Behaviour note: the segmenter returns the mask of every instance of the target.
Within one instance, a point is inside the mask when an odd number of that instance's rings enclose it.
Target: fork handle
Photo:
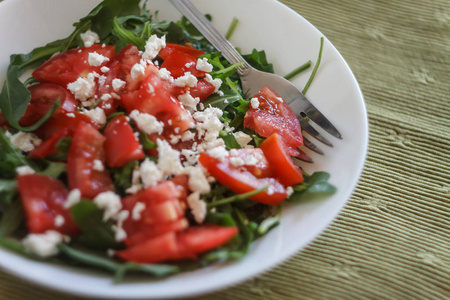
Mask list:
[[[228,41],[212,24],[196,7],[190,0],[169,0],[197,29],[201,33],[205,36],[205,37],[217,50],[221,51],[226,60],[232,64],[239,63],[243,63],[243,65],[237,67],[237,71],[240,76],[245,76],[249,72],[251,68],[250,66],[233,46]]]

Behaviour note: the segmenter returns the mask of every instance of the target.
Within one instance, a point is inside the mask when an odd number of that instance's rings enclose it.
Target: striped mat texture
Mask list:
[[[331,226],[309,246],[281,265],[262,275],[234,287],[200,297],[195,299],[239,300],[256,299],[450,299],[450,2],[446,0],[358,0],[281,0],[303,16],[319,29],[336,47],[347,61],[359,81],[366,101],[370,123],[370,143],[366,166],[357,188],[346,206]],[[37,288],[0,271],[0,299],[19,300],[74,300],[79,298]]]

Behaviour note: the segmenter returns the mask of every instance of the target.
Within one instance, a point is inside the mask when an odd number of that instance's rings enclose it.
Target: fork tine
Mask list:
[[[313,127],[302,117],[298,117],[302,130],[306,131],[310,135],[323,143],[328,146],[333,147],[332,143],[330,142],[324,137]]]
[[[332,135],[337,138],[342,139],[342,137],[338,130],[333,125],[315,106],[310,103],[306,109],[304,109],[304,112],[307,117],[319,126]]]
[[[324,152],[313,143],[305,137],[303,137],[304,146],[305,146],[311,150],[319,154],[324,155]]]

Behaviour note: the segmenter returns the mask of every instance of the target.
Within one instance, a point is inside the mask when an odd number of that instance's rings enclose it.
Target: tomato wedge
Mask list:
[[[110,45],[101,45],[97,44],[90,47],[85,47],[67,50],[49,59],[32,73],[32,76],[41,82],[49,82],[58,84],[66,88],[69,83],[76,81],[81,76],[85,76],[89,73],[94,71],[99,73],[101,67],[104,63],[100,66],[91,66],[88,59],[90,53],[96,52],[110,59],[114,56],[115,51],[115,47]]]
[[[68,129],[72,136],[75,130],[81,122],[85,122],[98,129],[99,125],[89,117],[83,114],[75,112],[76,113],[56,113],[49,118],[35,133],[42,139],[48,139],[56,133],[64,129]]]
[[[143,150],[132,129],[124,115],[120,115],[112,120],[105,128],[104,135],[106,139],[103,146],[107,164],[112,168],[124,166],[130,162],[135,160],[139,160],[145,157]]]
[[[151,238],[139,244],[119,252],[116,254],[121,258],[125,260],[140,263],[153,263],[171,260],[188,259],[192,259],[201,253],[218,247],[223,245],[233,238],[238,231],[238,227],[226,227],[214,225],[204,225],[192,227],[182,232],[171,232]]]
[[[169,55],[175,51],[177,51],[185,53],[197,59],[197,58],[205,53],[205,51],[199,50],[191,46],[192,47],[171,43],[166,43],[166,47],[160,50],[161,51],[157,55],[163,59],[166,59]]]
[[[201,103],[203,101],[207,98],[215,91],[215,87],[209,82],[203,79],[199,79],[201,80],[198,80],[197,86],[189,88],[189,91],[192,97],[199,97]]]
[[[303,139],[299,122],[293,111],[286,102],[281,99],[279,95],[268,86],[264,86],[254,97],[258,99],[260,107],[256,108],[251,107],[246,113],[244,120],[244,127],[250,128],[256,131],[260,135],[264,137],[270,137],[273,133],[277,133],[283,137],[288,144],[294,147],[297,147],[303,144]]]
[[[100,170],[93,168],[97,159],[104,165],[105,157],[103,146],[105,139],[94,127],[81,121],[75,131],[68,156],[67,168],[68,180],[70,189],[79,189],[82,197],[92,199],[100,193],[114,190],[114,185],[106,169]]]
[[[64,207],[69,192],[63,183],[54,178],[42,175],[31,174],[29,175],[22,175],[17,178],[18,184],[18,188],[26,217],[26,225],[31,233],[43,233],[49,230],[54,230],[64,234],[74,235],[78,233],[78,228],[69,210]]]
[[[281,203],[286,199],[287,195],[285,188],[274,178],[258,178],[244,168],[232,168],[227,160],[222,161],[209,155],[208,153],[204,152],[199,156],[199,161],[202,166],[207,169],[210,174],[217,179],[220,183],[229,187],[234,192],[238,194],[246,193],[266,187],[268,187],[268,189],[259,193],[256,195],[249,197],[250,200],[270,205],[277,205]]]
[[[190,55],[183,52],[177,50],[173,50],[164,60],[160,68],[164,68],[168,70],[174,78],[177,78],[184,75],[186,72],[190,72],[193,75],[197,77],[204,77],[206,73],[202,71],[196,70],[197,59]]]
[[[285,186],[289,186],[297,184],[303,181],[303,177],[301,169],[295,165],[288,153],[286,144],[281,136],[275,133],[265,140],[259,147],[264,152],[265,156],[272,166],[277,166],[273,170],[275,176],[279,181],[279,182]]]
[[[43,158],[49,155],[54,154],[59,152],[59,150],[55,148],[57,144],[62,138],[71,136],[70,130],[67,128],[65,128],[61,130],[52,135],[49,139],[45,140],[44,142],[29,153],[29,156],[32,157]]]
[[[50,83],[40,83],[32,86],[28,88],[31,94],[30,102],[25,113],[19,121],[20,125],[25,126],[30,126],[38,121],[50,110],[55,102],[59,99],[61,104],[59,110],[63,112],[75,112],[77,107],[78,102],[68,90],[58,85]]]

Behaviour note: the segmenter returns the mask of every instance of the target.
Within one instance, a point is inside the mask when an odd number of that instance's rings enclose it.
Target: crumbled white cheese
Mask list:
[[[159,121],[152,115],[146,113],[142,113],[137,110],[133,110],[130,114],[130,118],[134,120],[139,128],[141,130],[147,134],[151,134],[155,133],[162,134],[164,127],[164,123],[163,123]]]
[[[195,138],[195,133],[188,130],[186,131],[182,134],[181,140],[183,141],[187,141],[192,140]]]
[[[190,63],[186,63],[185,66],[186,68],[190,68],[191,66],[195,65],[195,62],[188,62]]]
[[[246,155],[244,159],[245,165],[252,166],[257,164],[258,163],[258,159],[253,155]]]
[[[197,61],[196,69],[200,71],[211,73],[213,69],[213,66],[209,63],[207,58],[198,58]]]
[[[170,143],[173,145],[177,144],[181,139],[181,135],[172,135],[174,134],[170,135]]]
[[[117,92],[123,87],[125,86],[126,82],[120,79],[116,78],[114,80],[113,78],[112,84],[113,90]]]
[[[115,234],[115,240],[119,242],[124,241],[127,236],[126,232],[125,231],[122,226],[123,226],[123,222],[129,217],[129,212],[125,210],[118,212],[116,219],[117,219],[117,223],[111,227]]]
[[[93,168],[91,169],[101,172],[103,172],[105,168],[101,160],[95,159],[93,162]]]
[[[95,197],[93,201],[100,209],[104,210],[103,221],[106,221],[105,222],[110,219],[116,219],[118,214],[122,207],[121,200],[120,196],[111,191],[107,191],[99,194]]]
[[[75,114],[73,113],[67,113],[66,116],[68,117],[75,118]]]
[[[24,175],[35,174],[35,170],[30,167],[26,165],[18,167],[17,166],[16,171],[17,175]]]
[[[58,250],[57,246],[64,241],[63,235],[57,231],[49,230],[44,233],[40,234],[29,234],[22,240],[22,244],[26,252],[42,257],[50,257],[58,254]]]
[[[142,189],[142,185],[140,182],[141,175],[140,172],[140,167],[138,166],[133,170],[132,175],[131,184],[132,184],[130,188],[126,189],[125,193],[126,192],[128,194],[134,194],[138,192],[138,191]]]
[[[186,87],[186,86],[190,87],[194,87],[196,86],[198,82],[197,77],[196,77],[189,72],[186,72],[183,76],[176,78],[174,81],[175,86],[182,87]]]
[[[81,193],[79,189],[74,189],[70,191],[67,197],[67,199],[64,205],[65,208],[70,208],[79,202],[80,202],[81,198]]]
[[[99,75],[97,76],[98,78],[98,82],[99,86],[103,86],[105,84],[107,77],[103,75]]]
[[[248,143],[252,141],[252,137],[249,135],[241,131],[239,131],[234,133],[234,136],[239,145],[243,148],[245,148],[246,147]]]
[[[259,107],[259,99],[255,97],[251,99],[250,103],[252,108],[254,109],[258,109]]]
[[[85,47],[90,47],[96,43],[99,43],[100,41],[98,34],[90,30],[89,30],[84,33],[80,34],[80,36],[83,42]]]
[[[145,68],[142,64],[138,63],[136,63],[132,68],[130,73],[133,80],[137,79],[139,77],[144,75],[145,73]]]
[[[109,103],[105,103],[107,104],[103,104],[103,109],[111,109],[111,104]]]
[[[224,124],[220,120],[221,115],[222,117],[223,112],[219,108],[209,107],[202,111],[199,111],[193,114],[193,118],[197,121],[195,127],[199,138],[203,138],[202,144],[205,145],[208,143],[214,142],[218,139],[220,131],[224,128]]]
[[[101,66],[101,70],[100,68],[101,72],[106,73],[110,71],[110,68],[109,68],[105,66],[103,66],[102,68]]]
[[[206,74],[205,79],[208,82],[212,84],[215,88],[215,92],[219,92],[218,91],[222,84],[222,80],[218,78],[214,79],[212,77],[210,74]]]
[[[109,58],[97,53],[98,52],[90,52],[88,58],[88,62],[90,66],[94,66],[97,67],[110,60]]]
[[[244,160],[240,157],[236,156],[238,157],[230,157],[230,162],[233,166],[238,167],[245,165],[245,164]]]
[[[207,213],[206,207],[206,203],[201,199],[200,198],[200,194],[196,192],[194,192],[187,197],[187,201],[189,208],[190,208],[196,222],[200,224],[201,223],[203,223]]]
[[[157,56],[161,49],[165,48],[166,46],[166,40],[165,36],[160,37],[159,39],[156,35],[152,35],[146,42],[145,46],[145,50],[142,56],[145,60],[152,60]]]
[[[158,77],[162,80],[168,81],[172,83],[173,81],[174,83],[174,79],[171,75],[171,72],[169,71],[165,68],[160,68],[158,72]]]
[[[112,98],[111,94],[103,94],[100,99],[103,101],[107,101]]]
[[[132,211],[132,220],[134,220],[136,221],[141,219],[141,213],[145,210],[146,206],[145,204],[141,202],[137,202],[134,207]]]
[[[185,157],[186,160],[185,160],[183,164],[185,167],[192,166],[196,165],[198,161],[199,152],[187,149],[182,149],[181,151],[181,155]]]
[[[191,191],[196,192],[200,194],[206,194],[210,192],[211,188],[206,176],[206,175],[201,166],[196,166],[198,167],[192,167],[185,169],[185,173],[189,174],[188,185]]]
[[[64,217],[60,215],[57,215],[55,218],[54,223],[56,227],[60,227],[64,225],[65,221]]]
[[[176,150],[172,149],[172,148],[167,142],[160,139],[157,139],[158,163],[157,165],[160,171],[165,175],[177,175],[181,173],[183,169],[180,159],[180,152]]]
[[[182,95],[178,96],[178,100],[186,107],[195,111],[197,110],[197,105],[200,101],[200,98],[196,97],[195,98],[191,96],[192,95],[188,92],[184,93],[186,94],[180,94]]]
[[[225,146],[220,146],[210,149],[208,149],[207,152],[209,155],[222,161],[227,157],[229,156],[229,152],[226,150]]]
[[[163,180],[163,175],[154,162],[147,158],[141,163],[140,168],[140,176],[144,187],[147,188],[147,187],[156,185],[159,182]]]
[[[289,198],[294,192],[294,188],[293,190],[292,186],[288,186],[286,189],[286,191]]]
[[[33,150],[42,143],[42,140],[38,138],[35,134],[19,131],[15,134],[11,134],[10,132],[6,131],[5,135],[9,138],[11,144],[20,150],[25,152],[29,152]]]
[[[96,107],[96,108],[89,110],[82,110],[81,113],[89,117],[98,124],[102,126],[106,123],[106,115],[103,109],[99,107]]]
[[[98,73],[92,72],[87,75],[87,77],[80,77],[74,82],[70,83],[67,85],[67,89],[75,96],[75,98],[81,101],[85,101],[94,96],[96,91],[96,85],[95,78],[98,77]]]

